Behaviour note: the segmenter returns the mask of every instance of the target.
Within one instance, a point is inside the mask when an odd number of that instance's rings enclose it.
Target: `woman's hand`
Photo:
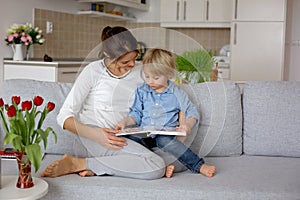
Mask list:
[[[127,144],[124,138],[115,136],[114,134],[118,133],[118,130],[114,130],[106,128],[98,128],[100,133],[97,138],[98,143],[99,143],[103,146],[109,149],[115,150],[119,150],[123,148],[123,147],[127,145]]]
[[[119,131],[106,128],[99,128],[88,126],[80,122],[75,118],[73,117],[69,117],[71,118],[66,119],[64,124],[64,128],[82,137],[83,137],[96,141],[101,145],[109,149],[115,150],[119,150],[123,148],[123,147],[127,145],[125,139],[121,137],[116,137],[115,134]]]

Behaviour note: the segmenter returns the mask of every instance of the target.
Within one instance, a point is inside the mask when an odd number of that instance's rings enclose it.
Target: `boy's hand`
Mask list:
[[[188,135],[191,133],[191,129],[188,125],[184,124],[182,126],[181,124],[178,128],[177,126],[177,131],[185,131],[187,136]]]

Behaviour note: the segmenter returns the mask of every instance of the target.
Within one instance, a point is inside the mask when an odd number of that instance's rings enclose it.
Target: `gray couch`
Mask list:
[[[242,92],[238,86],[231,82],[213,82],[182,86],[189,94],[198,107],[201,118],[200,125],[188,139],[186,143],[191,144],[191,148],[200,155],[205,157],[207,163],[214,164],[217,168],[217,173],[212,179],[186,171],[175,173],[171,179],[163,178],[156,180],[140,180],[108,176],[80,177],[75,174],[68,175],[56,178],[42,178],[49,183],[49,192],[43,199],[145,199],[251,199],[300,199],[300,82],[287,82],[261,81],[246,83]],[[34,176],[39,177],[40,171],[53,161],[60,158],[62,154],[68,153],[79,156],[84,149],[73,149],[74,144],[81,141],[75,135],[60,129],[56,123],[56,115],[72,85],[67,83],[60,83],[42,82],[30,80],[11,80],[5,81],[1,96],[9,97],[13,95],[20,95],[22,99],[31,98],[35,95],[41,95],[47,100],[55,101],[57,107],[53,113],[49,114],[45,125],[53,127],[58,135],[58,141],[56,145],[53,138],[49,138],[49,143],[41,168]],[[2,174],[7,175],[17,175],[17,164],[12,161],[2,161]],[[1,132],[1,141],[5,133]]]

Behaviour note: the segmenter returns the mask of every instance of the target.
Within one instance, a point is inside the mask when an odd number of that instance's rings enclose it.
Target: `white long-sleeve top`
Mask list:
[[[143,82],[141,75],[141,65],[137,64],[127,75],[119,78],[113,77],[108,71],[104,64],[104,60],[98,60],[100,61],[95,61],[86,66],[80,74],[75,82],[64,103],[57,117],[57,122],[62,128],[66,119],[70,117],[75,117],[82,123],[94,126],[106,128],[113,128],[121,120],[128,115],[129,109],[133,102],[134,98],[134,92],[138,85]]]

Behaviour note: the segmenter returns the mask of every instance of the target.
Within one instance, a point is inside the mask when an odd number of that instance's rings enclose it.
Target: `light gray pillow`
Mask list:
[[[244,88],[243,102],[244,122],[244,153],[250,155],[260,155],[285,156],[300,157],[300,82],[270,81],[253,81],[246,84]]]
[[[44,98],[44,102],[41,106],[41,109],[50,101],[55,103],[55,109],[48,114],[44,122],[43,127],[52,127],[55,132],[57,133],[58,139],[57,143],[55,143],[54,136],[51,134],[48,138],[48,145],[45,153],[63,154],[68,153],[74,155],[74,151],[73,147],[77,140],[77,136],[67,131],[63,130],[57,123],[56,118],[59,111],[64,101],[72,86],[72,83],[66,83],[50,82],[40,81],[25,79],[17,79],[15,80],[8,80],[4,81],[3,88],[1,88],[0,96],[4,98],[5,102],[11,102],[11,96],[21,96],[21,102],[25,100],[32,100],[34,96],[40,96]],[[3,142],[4,134],[2,130],[1,132],[0,141],[2,146]],[[42,150],[43,146],[41,142]]]
[[[207,82],[193,85],[183,85],[181,86],[189,95],[192,101],[195,103],[200,114],[200,120],[199,127],[195,134],[190,136],[189,140],[192,140],[191,148],[193,151],[201,156],[237,156],[242,154],[242,121],[241,98],[240,88],[233,82]]]

